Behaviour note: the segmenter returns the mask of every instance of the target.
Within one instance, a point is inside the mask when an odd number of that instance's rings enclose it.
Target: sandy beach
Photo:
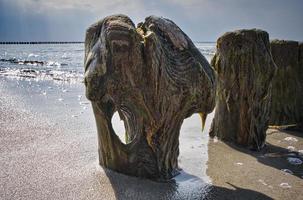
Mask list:
[[[211,122],[211,114],[206,123],[206,129],[202,134],[200,119],[196,114],[185,121],[181,129],[179,162],[183,172],[168,183],[158,183],[147,180],[127,176],[101,168],[98,164],[97,156],[97,135],[94,118],[90,105],[84,95],[84,86],[80,83],[69,84],[68,82],[38,81],[27,79],[12,79],[0,76],[0,128],[0,199],[302,199],[303,193],[303,164],[298,163],[298,159],[303,160],[303,133],[279,131],[274,129],[268,129],[267,145],[262,152],[254,152],[209,138],[207,133]]]
[[[141,0],[0,0],[0,200],[303,200],[303,0],[284,1],[280,0],[228,0],[159,0],[155,1]]]

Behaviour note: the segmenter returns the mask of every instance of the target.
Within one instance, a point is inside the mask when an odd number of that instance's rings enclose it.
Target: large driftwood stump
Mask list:
[[[288,125],[303,124],[303,45],[295,41],[273,40],[271,43],[271,50],[273,59],[277,66],[277,72],[273,79],[272,96],[272,104],[270,122],[271,125]]]
[[[215,116],[213,120],[210,135],[215,136],[222,140],[235,142],[242,145],[255,149],[259,149],[263,147],[265,140],[269,117],[271,92],[271,82],[276,68],[271,56],[269,38],[268,33],[264,31],[255,29],[253,30],[242,30],[226,33],[217,40],[217,51],[212,61],[212,65],[217,73],[217,84],[216,107]]]
[[[85,74],[86,96],[92,103],[98,131],[99,153],[99,161],[102,166],[130,175],[160,180],[171,179],[178,171],[179,133],[183,120],[195,113],[209,113],[214,109],[215,87],[214,72],[206,60],[185,33],[175,24],[170,20],[153,16],[149,17],[136,28],[133,23],[127,16],[117,15],[107,17],[93,25],[86,31],[85,50]],[[125,124],[127,144],[123,144],[113,130],[111,119],[116,110]]]

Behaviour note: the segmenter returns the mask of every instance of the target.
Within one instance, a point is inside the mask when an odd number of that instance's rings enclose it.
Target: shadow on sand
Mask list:
[[[127,176],[107,169],[103,169],[109,179],[115,194],[116,199],[120,200],[135,199],[153,200],[154,199],[159,200],[164,199],[173,200],[194,199],[218,200],[229,199],[236,200],[241,199],[254,200],[263,199],[267,200],[272,198],[260,192],[244,188],[228,183],[233,189],[212,185],[204,181],[200,178],[189,174],[183,171],[177,176],[169,182],[162,183],[134,177]],[[259,152],[248,150],[239,146],[226,142],[226,144],[236,150],[250,155],[256,158],[257,161],[263,164],[280,170],[283,169],[289,169],[294,173],[293,175],[301,178],[303,174],[303,170],[301,165],[292,165],[287,162],[287,158],[292,157],[299,157],[298,152],[292,152],[288,149],[277,146],[269,143]],[[299,135],[303,133],[292,132],[292,135]]]
[[[256,158],[257,161],[265,165],[278,169],[278,170],[287,169],[291,170],[293,173],[292,175],[296,176],[300,178],[303,176],[303,165],[294,165],[290,164],[287,160],[287,158],[298,158],[302,160],[302,158],[297,151],[292,151],[289,149],[274,145],[266,141],[266,145],[261,151],[257,151],[249,150],[245,148],[238,145],[233,144],[229,142],[223,142],[226,144],[236,150],[250,155]],[[303,135],[302,133],[297,132],[281,131],[278,130],[276,131],[271,132],[271,134],[277,132],[283,132],[294,135],[295,136]]]
[[[104,168],[104,170],[111,183],[112,187],[114,190],[116,199],[121,200],[127,200],[129,199],[134,200],[136,199],[153,200],[153,199],[158,200],[164,199],[171,200],[176,200],[191,199],[196,200],[204,199],[208,200],[212,199],[216,200],[227,199],[254,199],[252,200],[261,199],[273,199],[263,194],[252,190],[245,189],[229,184],[235,188],[231,189],[220,187],[214,186],[204,182],[204,181],[197,177],[186,173],[187,172],[182,171],[180,175],[176,176],[175,178],[168,182],[163,183],[127,176]]]

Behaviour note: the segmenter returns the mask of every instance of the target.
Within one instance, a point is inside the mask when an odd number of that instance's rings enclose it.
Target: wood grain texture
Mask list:
[[[179,133],[183,120],[195,113],[209,113],[213,110],[215,103],[215,81],[214,72],[206,60],[186,34],[173,22],[167,19],[154,16],[147,17],[144,22],[140,23],[135,27],[133,23],[127,16],[121,15],[108,16],[87,29],[85,44],[85,74],[86,96],[92,103],[98,129],[99,159],[101,165],[125,174],[159,180],[165,180],[169,179],[178,173]],[[123,144],[113,130],[111,119],[116,110],[125,124],[127,144]]]
[[[215,116],[213,120],[210,132],[210,136],[216,136],[222,140],[234,142],[257,150],[262,148],[265,142],[266,134],[269,118],[271,94],[271,83],[276,67],[272,59],[268,34],[265,31],[253,29],[251,30],[242,30],[226,33],[217,40],[217,51],[212,61],[212,65],[215,69],[217,76],[217,84],[216,107]]]
[[[296,41],[274,40],[271,43],[271,48],[272,56],[277,66],[277,72],[273,79],[272,98],[272,104],[270,122],[271,125],[303,125],[303,45]]]

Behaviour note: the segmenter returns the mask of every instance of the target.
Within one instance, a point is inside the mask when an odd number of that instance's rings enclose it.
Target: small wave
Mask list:
[[[214,49],[210,49],[198,48],[203,55],[207,55],[212,56],[214,55],[216,51]]]
[[[301,165],[303,162],[303,161],[298,158],[290,157],[286,159],[288,160],[288,162],[293,165]]]
[[[68,71],[48,70],[39,70],[27,68],[19,69],[2,68],[1,70],[0,68],[0,75],[3,76],[14,78],[29,78],[39,80],[50,80],[59,81],[78,82],[82,82],[83,78],[83,74],[79,72],[73,71]]]
[[[215,44],[209,43],[195,43],[196,46],[203,55],[213,56],[215,53],[216,52],[216,48]]]
[[[15,58],[12,58],[8,59],[0,59],[1,62],[7,62],[15,64],[24,65],[44,65],[44,62],[43,61],[31,60],[20,60]]]
[[[63,59],[69,59],[71,57],[66,54],[68,53],[62,53],[64,54],[60,57]]]
[[[69,65],[65,63],[61,63],[53,61],[46,61],[30,60],[20,60],[15,58],[3,59],[4,58],[0,59],[1,62],[8,62],[13,64],[24,65],[39,66],[37,65],[42,66],[43,66],[43,65],[52,67],[54,66],[58,67],[62,66],[66,66]]]
[[[281,171],[282,171],[289,174],[293,174],[293,172],[291,170],[287,169],[281,169]]]
[[[30,57],[39,57],[39,55],[31,53],[28,55],[28,59]]]
[[[65,66],[68,64],[62,63],[61,63],[53,61],[47,61],[45,64],[46,66],[51,67],[56,67]]]

